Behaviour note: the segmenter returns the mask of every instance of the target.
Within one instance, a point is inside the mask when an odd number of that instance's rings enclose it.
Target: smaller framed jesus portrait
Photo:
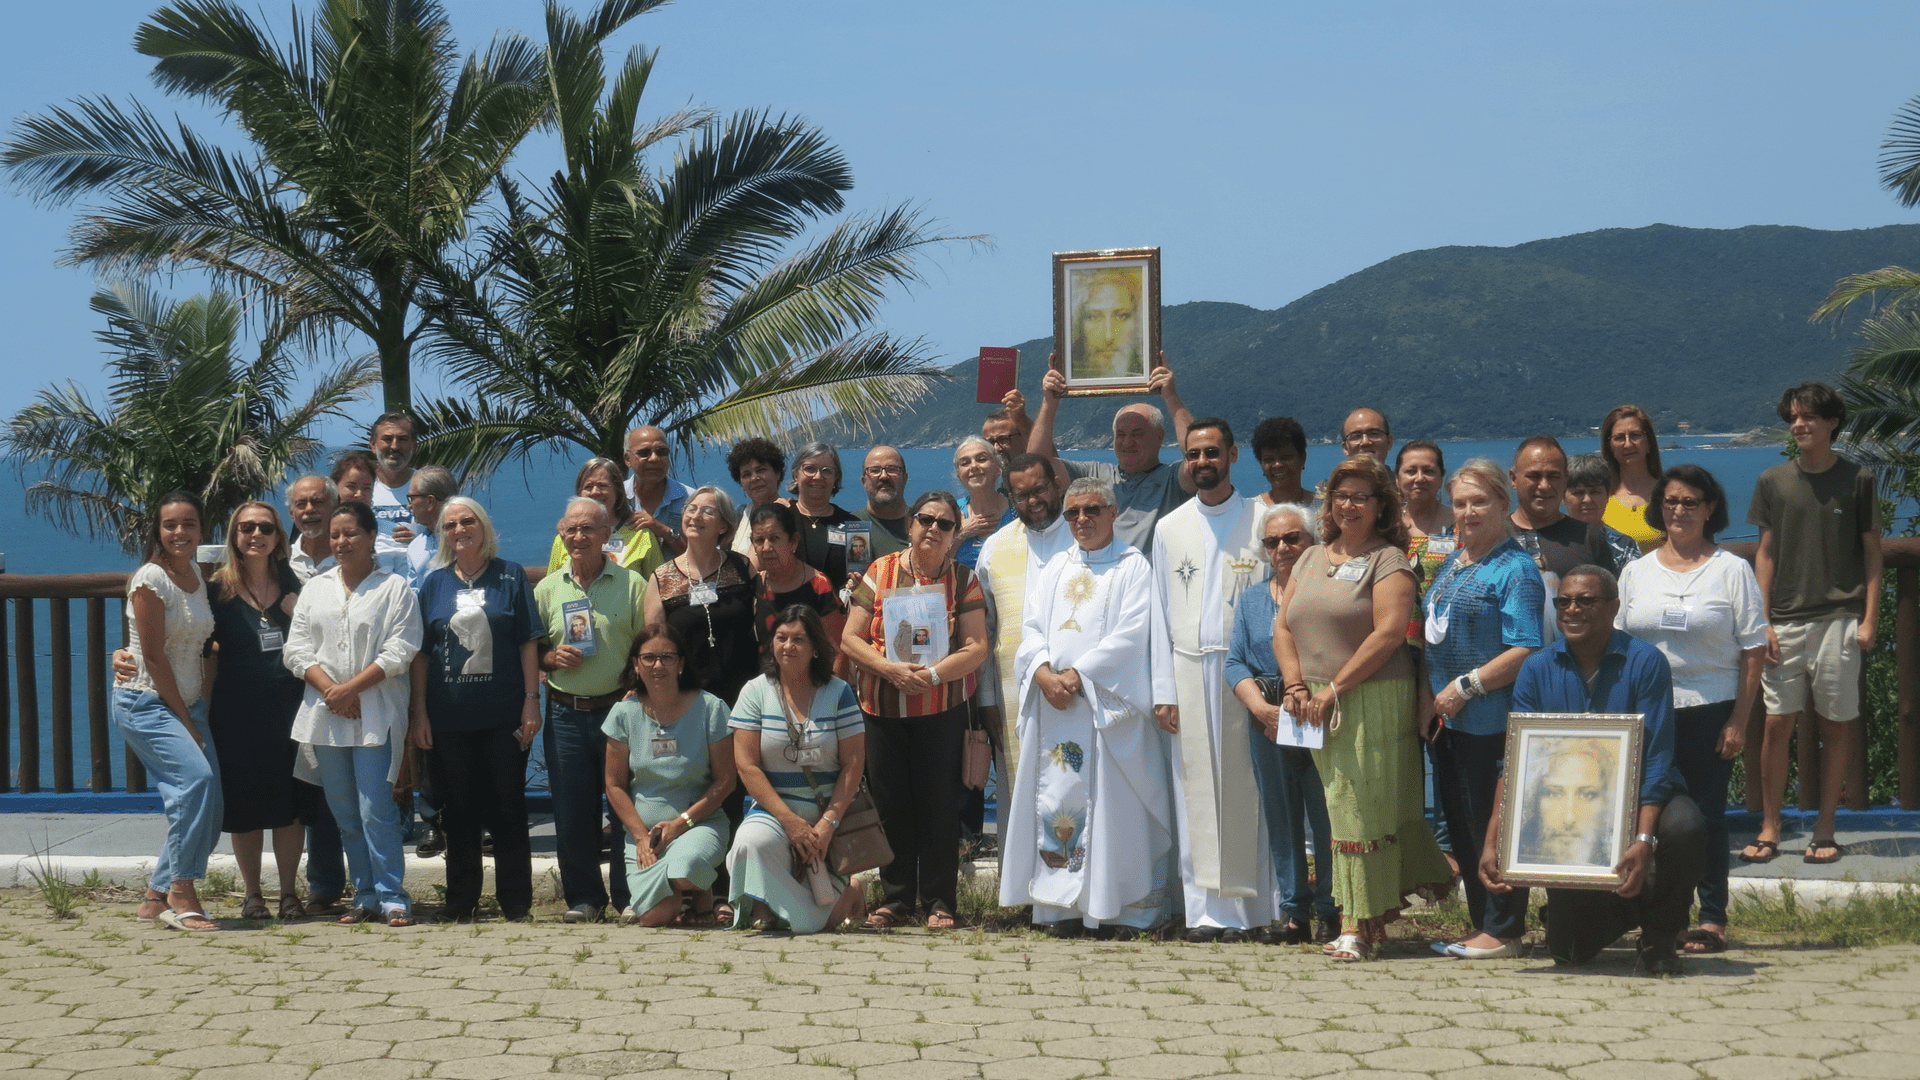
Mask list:
[[[1643,715],[1512,713],[1508,719],[1504,793],[1498,840],[1501,872],[1508,883],[1518,886],[1612,889],[1621,882],[1614,870],[1630,844],[1639,801]]]
[[[1058,364],[1067,382],[1067,395],[1146,393],[1151,368],[1160,351],[1160,251],[1159,247],[1054,253],[1053,260],[1055,349]]]

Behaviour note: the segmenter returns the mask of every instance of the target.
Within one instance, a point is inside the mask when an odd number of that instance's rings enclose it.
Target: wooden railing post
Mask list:
[[[1904,567],[1896,571],[1895,647],[1897,688],[1897,756],[1899,805],[1903,811],[1920,807],[1920,568]]]
[[[7,630],[5,616],[5,601],[0,599],[0,792],[11,791],[12,775],[10,756],[12,742],[8,735],[9,723],[13,713],[11,707],[11,684],[8,674]],[[27,601],[15,599],[16,605]]]
[[[1744,798],[1746,809],[1752,813],[1762,813],[1764,809],[1763,800],[1763,753],[1766,718],[1764,701],[1755,700],[1748,720],[1747,737],[1742,754],[1744,782]]]
[[[39,708],[34,650],[34,630],[31,598],[17,598],[14,605],[14,650],[19,718],[18,735],[19,754],[17,790],[24,793],[36,793],[40,791],[39,774]]]
[[[57,793],[70,793],[74,790],[72,692],[72,644],[70,620],[70,601],[65,598],[49,598],[49,607],[51,696],[50,707],[50,735],[52,740],[53,790]]]
[[[105,600],[100,597],[90,597],[85,600],[86,620],[88,736],[90,764],[89,790],[98,793],[112,791],[106,675]]]

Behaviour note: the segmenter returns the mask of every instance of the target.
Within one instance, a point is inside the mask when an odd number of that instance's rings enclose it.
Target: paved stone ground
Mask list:
[[[483,1080],[554,1072],[603,1078],[672,1069],[678,1077],[1060,1080],[1103,1074],[1172,1080],[1228,1074],[1469,1080],[1791,1080],[1798,1077],[1920,1077],[1920,945],[1857,950],[1756,947],[1689,961],[1685,979],[1637,978],[1625,948],[1575,974],[1542,959],[1474,963],[1440,960],[1409,940],[1370,964],[1336,966],[1308,948],[1054,941],[1020,933],[784,935],[505,923],[396,929],[303,923],[189,936],[134,921],[128,904],[83,903],[74,919],[52,920],[37,895],[12,889],[0,895],[0,1078],[453,1078]]]

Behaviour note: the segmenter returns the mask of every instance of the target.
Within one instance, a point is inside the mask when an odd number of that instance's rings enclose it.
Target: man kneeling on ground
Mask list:
[[[1615,869],[1622,882],[1612,891],[1550,888],[1544,916],[1547,950],[1558,965],[1588,962],[1634,926],[1642,930],[1637,948],[1641,967],[1650,974],[1680,974],[1675,942],[1688,925],[1694,888],[1701,876],[1705,855],[1705,822],[1674,765],[1674,720],[1670,666],[1657,648],[1614,628],[1619,606],[1617,582],[1610,570],[1585,564],[1567,572],[1553,601],[1561,637],[1526,660],[1513,690],[1514,712],[1638,713],[1644,716],[1639,805],[1634,838]],[[1500,871],[1498,844],[1504,778],[1492,801],[1495,807],[1479,868],[1482,881],[1492,894],[1510,891]]]

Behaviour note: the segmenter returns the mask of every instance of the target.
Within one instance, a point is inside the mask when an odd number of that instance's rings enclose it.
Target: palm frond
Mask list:
[[[1901,205],[1911,207],[1920,204],[1920,96],[1907,100],[1896,113],[1892,128],[1882,143],[1879,163],[1882,185],[1895,193]]]
[[[797,358],[741,384],[736,391],[681,418],[667,420],[662,426],[684,438],[697,437],[711,441],[729,441],[810,424],[832,413],[837,421],[864,430],[877,420],[907,408],[949,374],[932,362],[921,340],[905,341],[883,333],[872,333],[841,343],[804,358]]]
[[[1811,317],[1814,322],[1838,317],[1857,301],[1889,291],[1895,294],[1889,302],[1890,306],[1901,306],[1920,293],[1920,273],[1900,267],[1894,266],[1848,276],[1840,280],[1816,309]]]

